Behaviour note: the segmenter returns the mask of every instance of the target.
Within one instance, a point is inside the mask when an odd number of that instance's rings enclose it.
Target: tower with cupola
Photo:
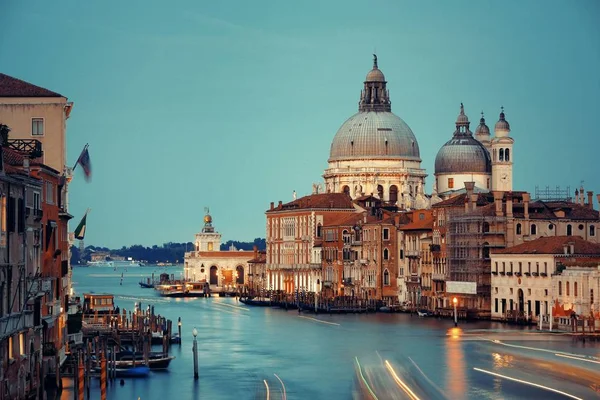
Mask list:
[[[208,208],[205,208],[206,213],[204,217],[204,226],[201,232],[196,234],[195,245],[196,251],[219,251],[221,242],[221,234],[215,231],[214,227],[212,225],[212,218],[209,212]]]
[[[491,141],[492,175],[492,191],[512,191],[513,183],[513,148],[514,140],[510,135],[510,126],[508,122],[505,118],[504,108],[502,106],[499,121],[495,124],[494,133],[494,137]]]

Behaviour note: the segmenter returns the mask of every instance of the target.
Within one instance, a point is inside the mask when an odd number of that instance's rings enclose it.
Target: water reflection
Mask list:
[[[448,330],[449,337],[446,343],[446,365],[447,363],[446,373],[447,379],[446,379],[449,395],[448,397],[452,399],[458,399],[465,398],[467,387],[466,383],[467,379],[466,374],[466,366],[463,343],[460,339],[463,333],[461,328],[454,327]]]

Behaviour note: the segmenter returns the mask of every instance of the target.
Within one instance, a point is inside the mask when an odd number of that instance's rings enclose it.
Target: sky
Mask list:
[[[535,191],[535,187],[570,187],[572,192],[584,181],[585,189],[600,192],[600,178],[597,172],[600,95],[600,5],[597,0],[563,1],[353,1],[176,1],[32,1],[0,0],[0,71],[65,95],[75,104],[67,127],[68,164],[74,163],[84,145],[88,142],[94,176],[88,184],[78,170],[70,186],[70,212],[75,216],[72,230],[86,209],[90,207],[85,244],[115,248],[137,244],[146,245],[190,241],[201,228],[205,207],[209,207],[216,228],[226,240],[248,241],[265,236],[265,213],[271,201],[291,201],[294,189],[301,196],[311,193],[313,183],[322,182],[332,139],[343,122],[357,111],[360,92],[375,51],[388,83],[393,111],[409,125],[418,139],[428,192],[432,189],[435,156],[442,145],[451,138],[461,101],[475,131],[482,109],[491,128],[504,105],[514,143],[514,190]]]

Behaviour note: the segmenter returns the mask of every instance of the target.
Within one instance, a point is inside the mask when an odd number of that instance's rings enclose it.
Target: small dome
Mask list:
[[[204,216],[204,222],[205,224],[209,224],[212,223],[212,217],[208,214]]]
[[[498,121],[495,125],[495,130],[494,128],[495,134],[496,136],[501,137],[508,136],[510,132],[510,126],[508,122],[505,118],[504,109],[502,106],[499,120]]]
[[[490,156],[486,148],[478,141],[469,135],[456,135],[442,147],[436,156],[435,165],[435,174],[444,173],[491,173],[491,161]]]
[[[475,135],[478,137],[483,136],[490,136],[490,131],[488,126],[486,125],[484,116],[482,111],[482,116],[480,120],[480,124],[477,127],[475,131]]]
[[[385,77],[381,70],[380,70],[376,67],[374,67],[367,75],[365,81],[368,82],[385,82]]]

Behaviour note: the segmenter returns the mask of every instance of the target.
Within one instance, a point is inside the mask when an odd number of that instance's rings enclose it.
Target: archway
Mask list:
[[[244,268],[241,266],[237,266],[236,269],[236,284],[244,285]]]
[[[398,189],[396,185],[391,185],[389,189],[389,201],[392,203],[396,203],[398,199]]]
[[[350,190],[349,186],[345,185],[344,187],[343,185],[342,192],[345,193],[346,195],[350,195]]]
[[[384,192],[383,186],[382,185],[378,185],[377,187],[377,191],[379,199],[382,200],[383,200]]]
[[[210,271],[210,284],[213,285],[218,285],[218,268],[215,266],[211,266]]]

